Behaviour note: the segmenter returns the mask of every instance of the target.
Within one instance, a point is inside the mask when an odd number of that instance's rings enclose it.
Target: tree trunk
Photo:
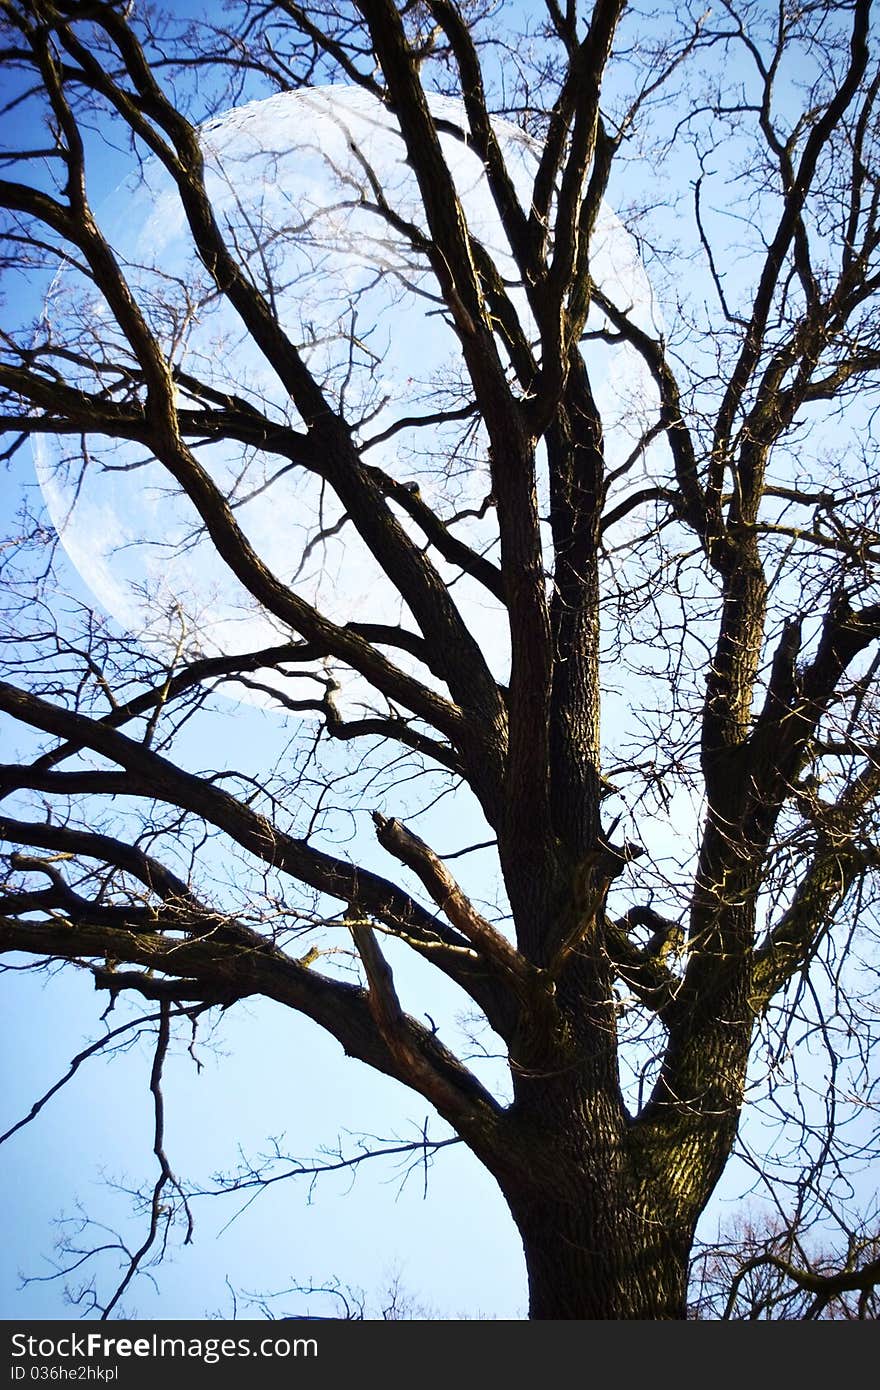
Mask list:
[[[687,1315],[687,1290],[690,1253],[697,1222],[721,1173],[737,1128],[731,1108],[702,1117],[659,1108],[657,1118],[635,1121],[626,1112],[615,1086],[591,1069],[560,1069],[539,1079],[519,1078],[518,1097],[506,1118],[503,1151],[496,1148],[488,1162],[504,1194],[523,1243],[529,1286],[529,1318],[545,1320],[684,1320]]]
[[[529,1285],[529,1315],[530,1319],[678,1320],[686,1318],[686,1294],[690,1233],[673,1232],[660,1214],[639,1213],[634,1204],[607,1190],[593,1178],[582,1177],[579,1182],[556,1182],[549,1191],[508,1194],[508,1201],[523,1241]]]

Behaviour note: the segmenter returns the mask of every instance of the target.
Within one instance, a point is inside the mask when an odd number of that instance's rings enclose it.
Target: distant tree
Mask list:
[[[423,1096],[494,1176],[524,1241],[532,1318],[684,1319],[696,1226],[735,1150],[744,1104],[770,1115],[774,1129],[742,1129],[746,1155],[797,1238],[820,1215],[843,1230],[845,1289],[873,1287],[872,1215],[844,1199],[846,1171],[877,1159],[876,1098],[880,608],[876,395],[880,360],[879,71],[868,0],[772,7],[747,1],[643,11],[616,1],[405,0],[235,3],[221,29],[102,0],[2,0],[4,272],[10,289],[0,379],[9,460],[29,437],[56,439],[69,479],[119,467],[188,501],[194,526],[278,637],[250,653],[214,648],[186,594],[171,609],[164,646],[73,611],[54,589],[44,522],[6,552],[3,713],[21,754],[0,769],[0,833],[11,847],[0,922],[1,950],[90,970],[109,997],[142,996],[154,1014],[157,1178],[145,1241],[102,1310],[110,1312],[185,1200],[163,1152],[160,1072],[175,1021],[260,996],[307,1015],[354,1056]],[[344,82],[389,123],[419,200],[407,211],[354,139],[339,208],[373,218],[400,296],[392,315],[371,323],[363,288],[319,314],[320,249],[300,208],[282,229],[214,210],[208,117],[232,101]],[[175,194],[199,267],[192,281],[115,255],[89,200],[102,143],[134,170],[149,156]],[[398,621],[325,611],[299,580],[344,529],[397,601]],[[482,1022],[485,1050],[505,1053],[509,1087],[455,1053],[452,1031],[400,997],[409,952],[442,974]],[[276,494],[291,472],[315,480],[309,534],[291,514],[288,568],[268,564],[249,528],[248,498]],[[416,300],[447,336],[442,375],[420,381],[416,350],[406,398],[389,406],[382,362]],[[217,693],[250,684],[292,717],[276,762],[258,766]],[[606,196],[637,242],[655,301],[639,307],[597,270]],[[500,236],[483,234],[453,175],[453,148],[477,158]],[[187,349],[191,327],[225,304],[237,331],[212,357]],[[527,134],[535,154],[528,188],[514,172],[501,118]],[[813,1292],[798,1249],[784,1243],[760,1265]],[[281,253],[288,244],[314,254],[295,314]],[[422,838],[441,795],[463,825],[458,845]],[[498,663],[472,625],[482,600],[510,653]],[[742,1298],[750,1241],[726,1274]],[[618,394],[601,390],[601,352],[609,350]],[[235,462],[233,487],[213,468],[218,449]],[[33,303],[61,267],[49,315]],[[812,1315],[773,1298],[769,1315]],[[241,368],[245,340],[261,371]]]
[[[734,1223],[726,1243],[719,1243],[696,1262],[692,1271],[692,1317],[761,1320],[876,1320],[878,1313],[878,1285],[880,1273],[876,1240],[854,1240],[843,1257],[805,1251],[795,1228],[773,1223],[762,1229],[749,1220]]]

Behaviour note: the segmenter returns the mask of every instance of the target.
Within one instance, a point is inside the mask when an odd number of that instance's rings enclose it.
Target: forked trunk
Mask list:
[[[520,1097],[509,1113],[504,1145],[488,1157],[522,1239],[528,1276],[530,1318],[542,1320],[686,1320],[689,1263],[696,1225],[727,1162],[736,1134],[737,1095],[741,1093],[748,1029],[730,1030],[738,1044],[725,1052],[722,1073],[730,1079],[730,1095],[702,1086],[712,1108],[701,1117],[693,1106],[646,1105],[638,1121],[627,1115],[615,1088],[592,1073],[593,1087],[583,1085],[590,1069],[581,1072],[579,1086],[563,1070],[532,1085],[520,1083]],[[681,1068],[688,1094],[697,1095],[698,1077]],[[702,1058],[717,1056],[706,1037]]]

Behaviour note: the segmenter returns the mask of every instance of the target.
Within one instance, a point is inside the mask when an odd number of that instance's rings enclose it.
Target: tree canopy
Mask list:
[[[0,364],[0,420],[10,467],[32,446],[51,519],[25,508],[4,558],[4,659],[0,834],[9,847],[0,921],[2,952],[89,971],[109,999],[140,998],[155,1020],[156,1179],[145,1242],[95,1308],[107,1317],[187,1203],[162,1146],[161,1072],[173,1028],[260,997],[305,1015],[358,1059],[418,1093],[495,1178],[524,1242],[532,1318],[684,1318],[692,1278],[701,1316],[874,1316],[877,1200],[857,1185],[876,1155],[879,559],[876,393],[880,363],[879,64],[870,4],[665,6],[453,0],[234,0],[220,21],[99,0],[1,0],[5,101],[0,199],[7,306]],[[778,1219],[699,1264],[696,1225],[736,1151]],[[56,531],[112,616],[66,598],[57,575]],[[232,696],[272,709],[272,739],[239,747]],[[468,1011],[468,1025],[426,1013],[423,966],[438,973]],[[101,205],[107,161],[130,177],[123,200]]]

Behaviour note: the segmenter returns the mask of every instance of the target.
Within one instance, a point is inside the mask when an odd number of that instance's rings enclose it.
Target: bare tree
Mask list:
[[[848,1168],[876,1157],[876,904],[880,612],[874,391],[880,364],[877,61],[868,0],[774,8],[748,2],[643,13],[616,0],[527,6],[482,0],[240,1],[224,28],[159,21],[138,6],[74,0],[3,0],[5,275],[31,290],[61,267],[51,314],[29,312],[3,332],[2,415],[10,460],[29,436],[54,440],[71,489],[119,469],[189,508],[192,530],[171,548],[206,544],[275,637],[249,652],[209,646],[196,605],[179,595],[158,641],[140,643],[90,614],[71,613],[52,587],[45,525],[28,524],[6,563],[8,658],[0,706],[22,752],[0,770],[0,832],[11,847],[0,932],[2,950],[91,970],[100,990],[143,997],[155,1013],[156,1181],[148,1233],[106,1315],[184,1197],[163,1150],[161,1068],[174,1019],[260,996],[307,1015],[354,1056],[423,1096],[495,1177],[523,1239],[533,1318],[684,1318],[696,1225],[738,1145],[792,1233],[820,1217],[842,1231],[841,1268],[814,1268],[793,1243],[740,1255],[728,1312],[757,1260],[817,1298],[856,1288],[867,1316],[877,1275],[872,1217],[841,1198]],[[400,289],[394,314],[373,318],[364,281],[331,307],[321,303],[321,243],[311,214],[294,205],[283,227],[242,204],[220,213],[210,114],[245,97],[317,88],[345,82],[389,139],[417,197],[406,204],[358,136],[348,134],[334,211],[375,229],[377,279]],[[193,275],[138,264],[110,242],[89,198],[103,143],[167,188],[193,252]],[[505,1059],[509,1089],[460,1055],[400,997],[408,952],[450,981]],[[343,535],[396,600],[398,621],[327,609],[301,582]],[[444,361],[390,405],[382,365],[415,299],[446,335]],[[245,687],[291,715],[290,738],[273,765],[255,765],[214,693]],[[287,565],[268,562],[248,524],[251,498],[276,498],[291,475],[309,482],[307,525],[291,514]],[[645,308],[599,270],[607,196],[636,239],[655,297]],[[477,163],[494,230],[489,237],[459,186],[455,151]],[[433,846],[422,836],[438,797],[453,799],[463,839]],[[220,305],[235,330],[210,360],[190,332]],[[792,1139],[762,1154],[740,1113],[748,1100]],[[600,390],[602,351],[641,385],[632,398]],[[201,724],[233,748],[234,764],[192,750]],[[486,604],[507,654],[495,659],[471,619]],[[515,170],[509,124],[527,136],[529,179]],[[763,1306],[810,1317],[774,1295]]]
[[[762,1230],[747,1219],[734,1224],[727,1242],[718,1244],[695,1263],[692,1281],[692,1317],[761,1320],[860,1320],[877,1318],[877,1276],[876,1241],[854,1240],[844,1255],[805,1251],[796,1228],[771,1224]]]

